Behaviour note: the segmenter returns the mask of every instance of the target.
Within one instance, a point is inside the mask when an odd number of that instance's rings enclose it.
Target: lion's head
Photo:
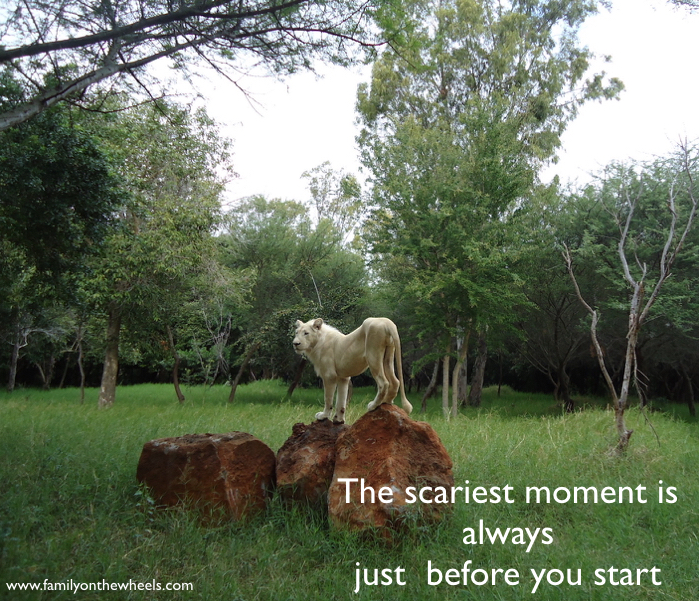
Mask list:
[[[293,342],[294,349],[299,355],[310,351],[315,347],[319,339],[322,327],[324,323],[322,318],[318,318],[305,323],[299,320],[296,321],[296,330]]]

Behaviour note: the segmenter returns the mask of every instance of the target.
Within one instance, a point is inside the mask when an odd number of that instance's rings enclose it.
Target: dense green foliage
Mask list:
[[[418,337],[428,338],[425,351],[440,350],[448,356],[454,348],[453,338],[459,347],[457,367],[464,361],[471,330],[477,333],[480,347],[485,350],[488,337],[499,337],[516,321],[516,308],[525,304],[526,280],[511,268],[521,251],[522,233],[518,213],[525,209],[536,189],[539,171],[560,145],[560,136],[583,102],[596,98],[616,96],[622,86],[617,80],[607,82],[601,73],[585,81],[592,54],[578,43],[577,29],[596,9],[596,2],[427,2],[406,2],[402,12],[411,33],[407,44],[386,50],[374,64],[370,83],[360,86],[357,106],[363,128],[358,138],[364,163],[373,177],[373,211],[366,231],[369,245],[395,298],[407,296],[415,299],[410,326]],[[482,386],[483,369],[477,369],[474,384]],[[484,367],[485,359],[481,350],[478,365]],[[479,393],[470,395],[477,405]]]
[[[10,247],[22,256],[22,261],[35,270],[38,277],[52,276],[58,280],[67,271],[81,264],[85,253],[98,244],[121,197],[119,190],[119,181],[108,158],[90,134],[83,129],[72,126],[66,114],[56,111],[49,111],[32,121],[0,134],[0,195],[3,200],[0,210],[0,224],[3,233],[4,257]]]
[[[606,391],[589,339],[589,317],[576,295],[560,251],[569,247],[582,293],[602,316],[599,333],[615,384],[620,382],[628,330],[628,285],[614,260],[620,220],[628,213],[623,195],[643,183],[642,201],[634,216],[628,253],[653,270],[661,253],[669,215],[665,207],[670,186],[695,191],[696,153],[690,147],[685,168],[676,158],[609,167],[592,185],[576,190],[541,185],[538,172],[554,157],[563,131],[585,101],[612,98],[624,87],[617,80],[588,70],[594,55],[577,40],[578,28],[598,9],[595,1],[497,3],[488,1],[382,3],[372,14],[379,32],[392,43],[377,51],[370,81],[359,87],[357,99],[362,159],[370,174],[369,186],[362,191],[356,178],[325,163],[306,172],[310,198],[289,200],[250,197],[221,208],[222,191],[233,168],[229,145],[205,113],[167,102],[133,108],[127,94],[101,101],[101,113],[55,108],[4,132],[0,169],[0,264],[0,375],[9,386],[103,384],[103,405],[114,402],[116,383],[179,380],[189,383],[237,383],[274,377],[313,384],[312,372],[303,373],[289,342],[293,322],[319,316],[346,332],[370,315],[386,315],[397,323],[402,336],[407,380],[421,389],[431,381],[441,381],[445,411],[449,386],[453,387],[451,414],[469,402],[477,406],[483,384],[505,383],[522,390],[550,391],[571,411],[579,395]],[[635,358],[637,391],[643,399],[667,398],[692,405],[699,380],[696,338],[696,231],[693,227],[639,335]],[[30,93],[15,72],[2,71],[2,103],[13,107]],[[314,49],[305,47],[287,58],[294,65]],[[680,220],[686,215],[686,196],[678,199]],[[90,26],[102,24],[100,12]]]
[[[343,245],[344,231],[336,226],[330,216],[320,218],[314,224],[306,205],[291,201],[268,200],[263,197],[254,197],[242,201],[227,214],[226,231],[218,237],[222,263],[235,272],[244,273],[251,288],[247,304],[237,307],[234,318],[244,355],[255,348],[255,356],[251,364],[261,367],[264,377],[291,376],[298,360],[291,348],[290,337],[291,326],[298,319],[307,320],[320,314],[344,329],[354,327],[361,319],[357,314],[367,290],[364,261],[361,256]]]
[[[0,320],[3,324],[2,335],[10,347],[7,383],[10,390],[14,388],[20,349],[29,344],[29,338],[39,339],[46,348],[60,347],[70,327],[70,307],[79,301],[75,285],[89,274],[87,263],[101,252],[104,238],[113,223],[113,212],[125,199],[127,194],[108,154],[88,131],[74,124],[67,113],[51,109],[32,121],[0,134],[0,308]],[[18,85],[12,79],[2,78],[0,85],[0,106],[4,104]],[[50,381],[51,366],[39,366],[44,384]]]
[[[170,387],[149,385],[124,388],[118,404],[107,411],[96,410],[97,389],[88,390],[89,404],[80,407],[78,390],[0,394],[0,477],[4,485],[0,516],[0,599],[98,599],[113,593],[45,594],[8,594],[5,582],[103,582],[192,582],[194,592],[131,593],[130,599],[346,600],[354,591],[356,562],[367,569],[405,567],[406,586],[363,587],[358,599],[492,599],[515,600],[535,598],[572,601],[693,599],[696,595],[695,560],[697,552],[695,503],[699,491],[694,462],[699,448],[696,425],[657,411],[652,418],[661,445],[638,412],[630,413],[637,438],[627,458],[609,457],[606,436],[612,437],[610,413],[591,400],[587,411],[564,415],[551,397],[485,390],[482,410],[468,409],[456,419],[444,421],[436,404],[430,404],[426,418],[435,428],[453,459],[456,484],[515,487],[516,504],[456,504],[454,514],[434,529],[410,529],[395,546],[329,531],[325,515],[297,507],[289,509],[274,500],[265,515],[249,524],[200,525],[196,515],[178,511],[154,511],[134,475],[143,443],[153,438],[197,432],[248,431],[277,451],[298,421],[308,421],[323,399],[321,390],[304,391],[292,402],[281,403],[286,387],[278,382],[262,382],[242,387],[236,405],[226,404],[227,388],[221,386],[185,388],[189,401],[182,406],[172,402]],[[648,503],[528,505],[522,501],[525,486],[576,486],[647,486]],[[522,575],[520,586],[427,586],[427,561],[440,569],[461,568],[469,558],[475,567],[517,568]],[[481,518],[489,527],[551,527],[555,538],[551,545],[535,544],[528,553],[519,545],[463,545],[463,528],[477,526]],[[660,568],[662,585],[594,586],[593,571],[609,568]],[[583,585],[553,587],[544,582],[533,596],[531,569],[582,569]],[[375,392],[371,389],[356,389],[348,420],[355,421]],[[677,487],[678,502],[671,505],[657,503],[658,482]]]

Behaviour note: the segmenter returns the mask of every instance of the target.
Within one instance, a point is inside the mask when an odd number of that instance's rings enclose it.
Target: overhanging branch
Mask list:
[[[104,42],[124,38],[133,34],[173,23],[186,21],[188,18],[197,17],[237,20],[249,19],[270,14],[275,14],[309,2],[311,0],[290,0],[284,3],[260,9],[222,14],[214,14],[207,11],[230,4],[238,4],[233,0],[216,0],[182,8],[172,12],[141,20],[131,24],[106,30],[95,34],[73,38],[67,38],[50,42],[24,45],[16,48],[0,50],[0,64],[20,58],[30,57],[62,50],[70,50],[92,46]]]

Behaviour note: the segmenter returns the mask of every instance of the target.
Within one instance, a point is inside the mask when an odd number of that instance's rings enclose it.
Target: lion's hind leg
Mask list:
[[[369,403],[367,407],[369,411],[375,409],[382,404],[386,402],[390,402],[389,395],[390,384],[384,369],[384,356],[385,350],[373,349],[367,349],[367,360],[372,376],[377,384],[377,394],[373,401]]]
[[[383,360],[383,368],[387,383],[386,395],[383,402],[392,404],[397,396],[399,390],[400,382],[395,373],[394,368],[395,346],[392,344],[386,347]]]

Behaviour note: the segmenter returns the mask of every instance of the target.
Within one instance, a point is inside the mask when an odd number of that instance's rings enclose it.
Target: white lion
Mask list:
[[[410,413],[413,407],[406,397],[404,388],[400,340],[395,324],[387,318],[367,318],[360,327],[347,335],[328,325],[319,318],[305,323],[298,320],[293,345],[296,352],[305,356],[314,366],[317,375],[323,380],[325,408],[315,416],[317,420],[331,419],[336,423],[344,423],[350,377],[359,375],[369,368],[378,388],[376,398],[367,406],[370,411],[385,403],[393,403],[400,388],[403,409]],[[333,416],[333,398],[337,388],[337,399]],[[399,377],[394,372],[394,355],[396,359]]]

